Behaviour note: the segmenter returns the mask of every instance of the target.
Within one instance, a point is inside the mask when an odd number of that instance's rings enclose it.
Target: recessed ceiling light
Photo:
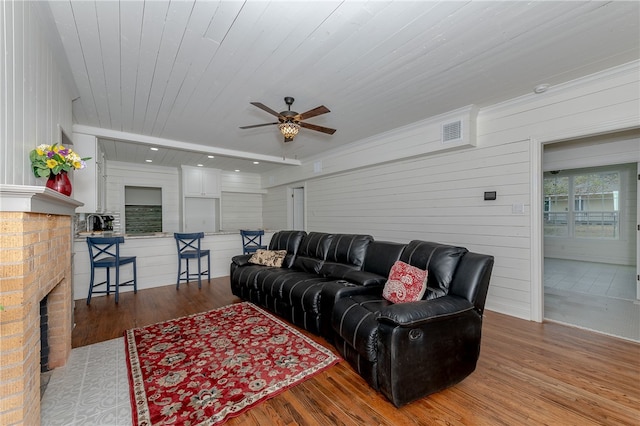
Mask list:
[[[216,157],[212,155],[208,155],[208,158],[212,159]]]
[[[534,87],[534,93],[539,94],[546,92],[550,86],[549,84],[540,84]]]
[[[197,164],[197,167],[203,167],[203,164]]]
[[[256,164],[260,164],[259,161],[254,161],[253,164],[258,165]]]
[[[240,170],[239,169],[235,169],[235,172],[240,172]]]
[[[149,159],[144,160],[149,163],[150,163],[154,160]]]
[[[154,151],[158,151],[158,148],[154,147],[151,147],[150,150]]]

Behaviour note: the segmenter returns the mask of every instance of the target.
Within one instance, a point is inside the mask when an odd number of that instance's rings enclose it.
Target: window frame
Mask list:
[[[627,174],[623,168],[612,168],[608,167],[605,169],[577,169],[564,172],[562,178],[568,178],[567,186],[568,188],[567,200],[566,221],[566,233],[562,235],[547,234],[544,230],[544,238],[551,238],[581,240],[596,240],[617,241],[621,240],[621,235],[623,235],[624,211],[620,195],[624,193],[628,185],[627,178]],[[594,213],[601,213],[603,218],[607,213],[612,213],[614,218],[614,232],[615,236],[609,237],[603,235],[599,236],[590,236],[576,235],[576,227],[580,225],[576,223],[576,218],[580,213],[583,218],[586,211],[588,217],[589,211],[584,209],[588,204],[588,199],[585,199],[585,194],[577,194],[575,188],[575,180],[577,176],[594,175],[601,175],[611,174],[617,174],[618,178],[618,189],[611,191],[614,210],[608,211],[600,210]],[[549,216],[553,202],[553,198],[563,197],[556,195],[546,195],[543,184],[543,217],[545,217],[545,223]],[[549,174],[545,173],[542,180],[558,178],[555,174]]]

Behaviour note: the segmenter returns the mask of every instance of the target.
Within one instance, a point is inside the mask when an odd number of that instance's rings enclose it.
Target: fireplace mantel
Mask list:
[[[0,184],[0,211],[9,212],[22,212],[67,215],[71,216],[75,214],[75,209],[85,204],[65,195],[59,193],[43,186],[29,186]]]

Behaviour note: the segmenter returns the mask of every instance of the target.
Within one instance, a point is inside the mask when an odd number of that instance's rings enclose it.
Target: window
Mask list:
[[[569,181],[568,177],[552,177],[544,179],[544,191],[545,195],[544,210],[544,228],[545,236],[550,236],[567,237],[569,234],[568,219],[568,201]]]
[[[545,236],[554,236],[576,238],[618,239],[620,233],[619,200],[621,181],[619,172],[615,171],[584,173],[560,177],[552,174],[544,176],[544,228]]]

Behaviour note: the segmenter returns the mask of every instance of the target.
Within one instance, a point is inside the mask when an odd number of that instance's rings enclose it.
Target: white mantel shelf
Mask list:
[[[14,185],[0,184],[0,211],[5,212],[24,212],[63,215],[74,215],[76,208],[85,204],[72,198],[59,193],[43,186],[34,186]]]

